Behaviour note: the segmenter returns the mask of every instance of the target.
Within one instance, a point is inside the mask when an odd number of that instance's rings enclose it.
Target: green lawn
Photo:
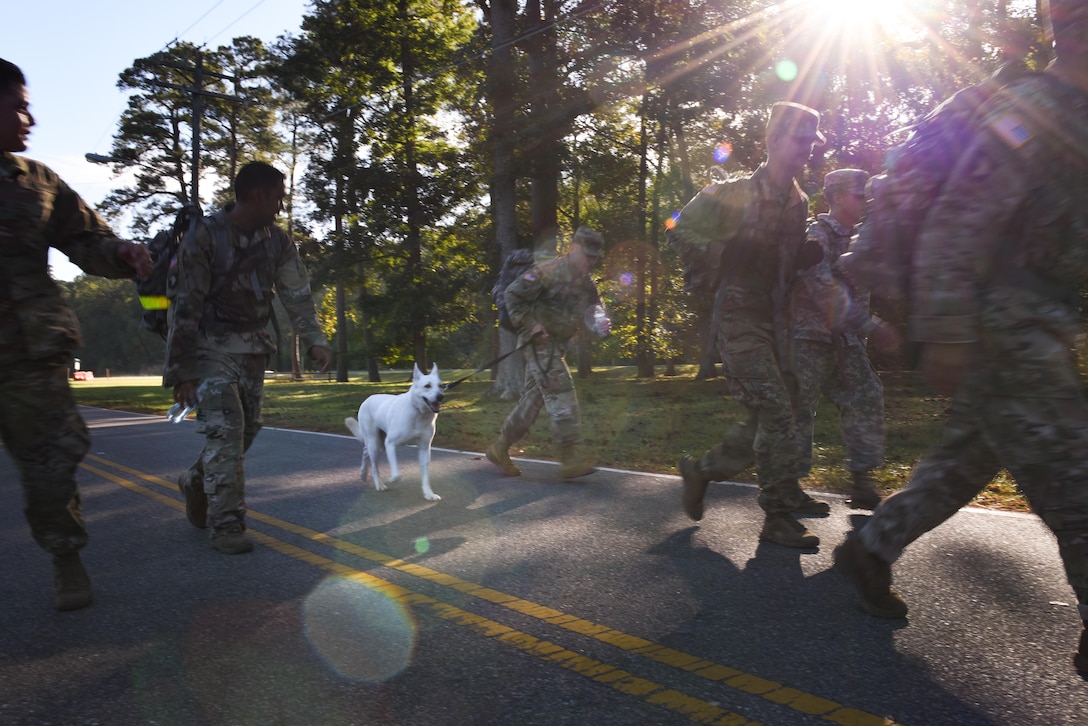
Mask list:
[[[724,380],[695,381],[693,367],[679,366],[679,376],[636,379],[633,367],[597,368],[589,379],[575,379],[582,410],[584,446],[600,465],[651,472],[676,473],[675,464],[682,454],[701,455],[731,422],[743,418],[741,407],[730,398]],[[397,393],[406,390],[409,372],[383,372],[383,383],[367,383],[361,375],[353,375],[350,382],[268,380],[265,391],[264,421],[269,426],[346,434],[343,418],[355,415],[360,402],[371,393]],[[887,463],[875,473],[887,493],[904,485],[914,464],[940,433],[946,400],[929,394],[912,373],[883,373],[888,431]],[[455,388],[446,396],[434,446],[480,452],[488,446],[513,403],[488,394],[492,386],[485,372]],[[71,382],[77,400],[80,404],[164,415],[172,400],[157,378],[117,377]],[[846,492],[850,478],[843,465],[844,453],[835,409],[824,402],[817,415],[812,476],[802,486],[815,491]],[[1028,508],[1011,481],[1002,475],[978,497],[977,505],[1024,511]],[[511,453],[516,456],[555,459],[546,412],[531,432]],[[471,371],[443,370],[443,378],[450,382]]]

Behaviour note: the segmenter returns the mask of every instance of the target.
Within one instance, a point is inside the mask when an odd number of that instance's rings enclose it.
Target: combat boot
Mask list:
[[[202,529],[207,529],[207,520],[208,498],[202,487],[194,487],[190,474],[190,469],[179,476],[178,487],[186,502],[186,517],[193,526]]]
[[[874,510],[879,504],[882,499],[876,489],[876,483],[870,471],[857,471],[852,473],[853,482],[848,503],[852,509]]]
[[[866,549],[858,537],[854,535],[847,538],[844,543],[835,549],[833,555],[834,565],[849,578],[857,591],[863,607],[874,616],[885,618],[905,618],[908,611],[907,605],[900,595],[891,588],[891,565]]]
[[[53,563],[55,592],[54,607],[60,611],[67,611],[80,609],[92,603],[92,592],[89,577],[82,563],[78,552],[74,551],[63,555],[53,555]]]
[[[499,436],[485,453],[486,458],[492,463],[496,465],[504,476],[513,477],[520,476],[522,472],[511,460],[508,452],[510,444],[503,436]]]
[[[215,531],[211,538],[211,545],[219,552],[225,554],[240,554],[247,553],[253,550],[253,543],[244,533],[243,527],[238,523],[233,523]]]
[[[1083,679],[1088,680],[1088,621],[1084,621],[1084,627],[1080,638],[1078,651],[1073,658],[1074,666],[1077,672]]]
[[[781,512],[767,513],[759,538],[761,541],[775,543],[783,546],[804,549],[813,549],[819,547],[819,538],[813,534],[802,524],[795,519],[789,513]]]
[[[569,442],[560,444],[560,463],[559,474],[561,479],[568,480],[584,476],[594,472],[596,470],[592,463],[586,459],[576,455],[576,444]]]
[[[824,516],[829,514],[830,508],[829,503],[813,498],[802,490],[797,479],[789,479],[778,483],[774,486],[778,490],[780,499],[789,512],[802,516]]]
[[[682,504],[685,513],[694,521],[700,521],[704,514],[704,498],[710,481],[702,472],[699,461],[690,456],[684,456],[680,459],[678,467],[683,481]]]

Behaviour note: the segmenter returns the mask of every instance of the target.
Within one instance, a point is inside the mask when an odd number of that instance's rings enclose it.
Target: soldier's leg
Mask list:
[[[1001,462],[1015,479],[1034,510],[1055,535],[1067,578],[1078,599],[1079,613],[1087,628],[1075,658],[1075,666],[1082,676],[1088,678],[1088,487],[1084,486],[1088,478],[1088,405],[1077,391],[1070,391],[1068,398],[997,399],[987,413],[987,433],[992,435],[994,448],[1001,452]]]
[[[849,506],[859,509],[873,509],[879,504],[880,496],[871,472],[884,461],[885,428],[883,386],[862,345],[851,345],[844,349],[834,372],[825,388],[828,397],[838,408],[843,441],[848,453],[847,467],[853,477]]]
[[[813,432],[817,405],[825,387],[835,373],[836,353],[835,348],[829,343],[806,340],[794,340],[794,365],[801,399],[796,424],[798,459],[798,469],[795,475],[797,479],[802,479],[810,475],[812,463]]]
[[[0,434],[19,471],[24,494],[24,513],[36,543],[52,555],[55,592],[54,607],[60,610],[74,610],[90,605],[92,598],[91,583],[80,560],[79,551],[88,541],[81,513],[81,501],[76,480],[76,469],[89,448],[89,434],[72,397],[67,378],[67,359],[43,362],[39,361],[7,367],[0,372]]]
[[[87,543],[87,534],[81,515],[81,502],[76,480],[76,470],[89,448],[89,434],[72,397],[67,378],[67,368],[65,364],[36,362],[7,368],[2,373],[0,404],[0,433],[20,473],[24,494],[25,514],[35,541],[45,550],[53,554],[63,554],[81,549]]]
[[[726,341],[723,345],[724,366],[735,397],[759,418],[753,447],[757,465],[760,491],[759,502],[766,515],[760,539],[790,547],[811,548],[818,546],[820,540],[790,515],[805,503],[796,478],[798,466],[798,451],[793,406],[770,342],[759,335],[746,335]],[[825,514],[827,505],[811,500],[813,505],[823,504]]]
[[[240,541],[245,528],[244,479],[239,479],[246,442],[246,426],[241,387],[245,367],[243,358],[218,355],[201,359],[199,366],[200,382],[198,389],[198,431],[204,434],[206,439],[201,455],[203,470],[203,488],[208,497],[207,520],[214,546],[231,539]],[[236,551],[249,551],[243,548]]]
[[[538,340],[521,351],[525,369],[525,382],[522,394],[514,408],[506,417],[501,426],[499,435],[485,453],[485,457],[499,468],[504,476],[519,476],[522,470],[510,460],[508,447],[525,436],[537,418],[543,405],[543,397],[539,383],[542,373],[537,361],[540,355],[535,349],[542,344]]]

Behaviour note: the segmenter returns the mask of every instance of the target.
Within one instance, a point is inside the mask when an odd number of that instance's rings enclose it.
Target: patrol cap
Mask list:
[[[766,129],[767,135],[778,132],[811,140],[820,147],[826,142],[826,138],[819,130],[819,113],[810,107],[794,102],[778,102],[772,105]]]
[[[604,240],[600,233],[593,229],[587,226],[580,226],[573,235],[572,242],[579,245],[587,255],[598,257],[604,257],[603,248]]]
[[[869,176],[864,170],[849,168],[833,170],[824,176],[824,190],[826,194],[843,191],[849,194],[864,196]]]

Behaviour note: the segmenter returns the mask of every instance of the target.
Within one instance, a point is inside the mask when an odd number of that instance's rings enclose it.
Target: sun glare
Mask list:
[[[819,13],[822,22],[830,26],[838,26],[847,32],[864,32],[879,29],[892,37],[902,37],[918,32],[908,0],[815,0],[806,4],[810,11]]]

